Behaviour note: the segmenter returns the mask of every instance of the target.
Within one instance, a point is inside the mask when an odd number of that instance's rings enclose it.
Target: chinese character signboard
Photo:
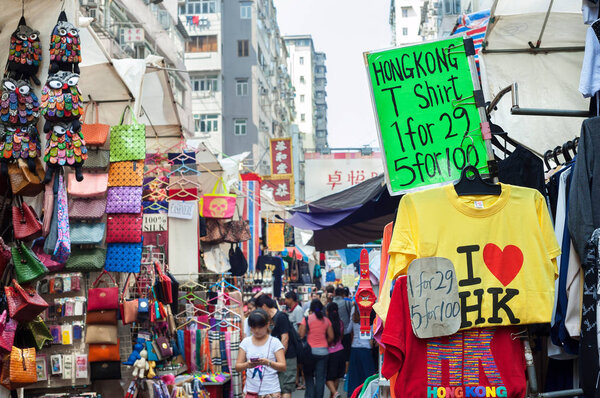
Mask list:
[[[383,168],[381,158],[381,153],[376,152],[371,156],[361,156],[359,152],[347,152],[324,155],[315,152],[305,153],[305,196],[307,201],[313,201],[351,187],[371,178],[383,173]]]
[[[270,140],[271,168],[271,175],[284,175],[293,173],[292,150],[292,138],[277,138]]]
[[[263,185],[272,190],[275,201],[280,204],[285,205],[291,205],[295,203],[294,186],[294,179],[293,175],[280,176],[274,175],[269,176],[263,176]]]
[[[122,34],[125,42],[128,43],[139,43],[144,41],[144,29],[142,28],[122,28]]]
[[[462,169],[468,164],[475,165],[483,175],[487,173],[488,148],[482,136],[482,124],[485,120],[476,72],[472,55],[467,57],[469,42],[461,37],[453,38],[388,50],[364,53],[370,81],[373,103],[378,122],[380,143],[384,152],[386,179],[390,193],[395,195],[433,185],[447,183],[459,178]]]

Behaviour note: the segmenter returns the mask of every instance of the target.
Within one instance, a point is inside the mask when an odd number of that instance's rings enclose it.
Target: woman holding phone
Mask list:
[[[260,308],[251,312],[248,318],[248,325],[251,331],[251,336],[245,337],[240,344],[240,348],[235,367],[238,372],[246,371],[246,382],[245,386],[246,398],[279,398],[281,397],[278,373],[286,370],[285,352],[282,344],[279,339],[271,336],[269,332],[269,318],[266,312]]]

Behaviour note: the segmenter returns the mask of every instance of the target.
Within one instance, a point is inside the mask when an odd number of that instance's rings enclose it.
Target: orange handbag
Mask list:
[[[87,110],[91,103],[95,110],[95,123],[89,124],[83,123],[81,129],[85,142],[87,146],[103,146],[107,140],[110,126],[106,124],[99,124],[99,107],[97,103],[93,102],[89,102],[86,106],[84,112],[84,121],[87,114]]]
[[[74,173],[70,173],[68,177],[68,193],[73,197],[77,197],[86,198],[104,196],[107,190],[108,178],[108,174],[104,173],[83,173],[84,179],[80,182],[76,180]]]
[[[36,361],[36,352],[35,348],[29,348],[21,349],[13,346],[11,352],[4,357],[4,359],[0,376],[0,384],[10,390],[23,387],[37,382]]]
[[[117,341],[117,344],[89,344],[88,361],[91,362],[119,361],[120,361],[120,348],[119,341]]]
[[[136,161],[128,161],[114,162],[110,164],[108,185],[109,187],[120,186],[142,186],[144,169],[144,160],[138,160]]]

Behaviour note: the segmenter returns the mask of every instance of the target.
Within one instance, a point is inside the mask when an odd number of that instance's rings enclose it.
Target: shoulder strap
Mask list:
[[[92,287],[96,287],[105,274],[109,276],[113,283],[117,286],[119,286],[118,285],[112,275],[104,269],[94,282],[92,286]]]
[[[124,119],[127,112],[127,110],[129,110],[131,114],[132,122],[136,124],[137,124],[137,120],[133,111],[130,105],[127,105],[124,110],[121,117],[119,125],[123,125]]]

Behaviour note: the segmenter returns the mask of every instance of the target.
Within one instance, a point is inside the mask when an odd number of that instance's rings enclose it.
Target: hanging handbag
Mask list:
[[[54,261],[65,263],[69,258],[71,251],[71,246],[69,222],[67,193],[65,188],[63,175],[62,174],[58,176],[58,189],[57,200],[55,204],[57,210],[56,214],[57,218],[57,239],[52,258]]]
[[[90,344],[88,354],[88,362],[93,363],[93,362],[116,361],[120,361],[120,345],[118,339],[116,344]]]
[[[144,170],[144,160],[139,160],[137,161],[131,161],[115,162],[110,164],[108,187],[119,186],[142,186]]]
[[[142,241],[142,236],[143,214],[112,214],[107,217],[107,226],[106,243],[138,243]]]
[[[163,360],[166,359],[170,358],[173,354],[173,350],[167,337],[163,336],[159,336],[154,340],[155,346]]]
[[[243,276],[246,272],[248,268],[248,263],[238,243],[234,244],[232,242],[229,252],[229,260],[231,267],[231,272],[232,276]]]
[[[109,165],[110,151],[106,150],[96,149],[88,147],[88,157],[85,161],[83,165],[83,169],[106,169]]]
[[[2,237],[0,237],[0,276],[3,275],[6,268],[12,258],[11,248],[7,246],[4,241]]]
[[[161,264],[156,260],[154,264],[155,268],[156,276],[155,291],[160,301],[166,304],[171,304],[173,301],[171,278],[164,273],[162,269]]]
[[[68,175],[68,193],[73,197],[81,197],[86,198],[103,196],[107,190],[108,184],[108,173],[83,173],[84,177],[82,181],[77,181],[74,172]]]
[[[106,249],[102,248],[87,249],[75,248],[71,254],[65,265],[65,269],[69,271],[100,271],[104,266],[106,255]]]
[[[95,324],[91,325],[86,325],[86,331],[85,344],[117,344],[118,339],[117,332],[117,325],[108,325]]]
[[[90,325],[95,324],[117,325],[117,310],[101,310],[97,311],[89,311],[86,315],[86,324]]]
[[[219,244],[224,242],[225,236],[227,231],[226,226],[226,220],[220,219],[210,218],[206,218],[206,235],[200,238],[200,241],[207,244],[214,245]]]
[[[33,320],[39,314],[47,308],[48,308],[48,303],[39,295],[34,287],[23,288],[14,278],[12,281],[12,286],[5,286],[4,288],[7,300],[10,318],[20,322],[28,322]]]
[[[10,352],[14,343],[15,336],[18,323],[17,321],[11,318],[11,319],[6,320],[6,309],[3,313],[3,315],[5,322],[0,330],[0,348],[6,353]]]
[[[109,380],[114,379],[121,380],[121,361],[106,361],[104,362],[94,362],[90,363],[90,380]]]
[[[12,248],[12,255],[17,281],[20,283],[26,283],[37,279],[47,274],[48,270],[28,247],[21,241],[17,246]]]
[[[4,359],[0,376],[0,384],[10,390],[24,387],[37,382],[36,359],[36,352],[35,348],[29,348],[21,349],[13,346],[8,356]]]
[[[110,127],[110,161],[115,162],[131,160],[141,160],[145,159],[146,153],[146,130],[145,125],[137,123],[134,113],[128,105],[123,112],[119,125]],[[128,125],[123,124],[125,116],[128,110],[131,112],[132,123]]]
[[[8,169],[9,177],[12,191],[14,195],[23,196],[37,196],[43,189],[43,181],[45,173],[41,159],[38,156],[35,160],[35,170],[33,173],[29,168],[26,161],[22,159],[18,159],[17,162],[9,164]]]
[[[136,214],[141,212],[142,190],[142,186],[137,187],[110,187],[108,191],[106,209],[106,213],[110,214],[119,213],[134,213]]]
[[[42,232],[42,236],[47,237],[50,232],[54,208],[54,201],[53,182],[55,177],[53,176],[51,181],[46,186],[44,192],[43,213]]]
[[[107,252],[105,264],[105,270],[113,272],[128,272],[139,273],[142,259],[142,242],[138,243],[109,243],[107,246]]]
[[[27,241],[35,239],[42,235],[42,226],[35,212],[27,203],[23,202],[22,198],[17,196],[15,199],[15,204],[12,208],[12,215],[14,235],[15,239]]]
[[[53,341],[53,337],[49,329],[39,314],[34,320],[28,323],[25,327],[26,330],[31,333],[31,337],[35,346],[37,350],[41,350],[47,343],[51,343]]]
[[[249,224],[249,220],[234,220],[236,221],[231,221],[225,224],[225,228],[226,232],[225,234],[224,241],[230,243],[238,243],[247,241],[251,239],[251,233]]]
[[[138,317],[139,299],[132,299],[130,300],[125,297],[125,293],[129,288],[129,278],[134,274],[130,273],[127,278],[124,285],[121,293],[120,302],[120,306],[121,318],[124,325],[130,324],[137,321]]]
[[[119,309],[119,288],[112,275],[105,270],[104,270],[97,278],[90,289],[88,291],[88,311]],[[108,275],[114,286],[102,288],[97,287],[103,280],[104,275]]]
[[[75,220],[90,220],[102,218],[105,213],[107,200],[105,196],[102,198],[70,198],[68,203],[69,213],[69,217]]]
[[[231,218],[234,214],[236,202],[236,195],[228,193],[226,186],[222,177],[220,177],[213,187],[212,193],[203,195],[200,199],[199,208],[200,206],[200,214],[202,217],[217,218]],[[217,194],[216,192],[220,184],[222,185],[224,193]]]
[[[106,225],[105,223],[95,223],[75,222],[70,225],[71,242],[72,244],[87,245],[99,245],[103,243]]]
[[[84,122],[81,126],[81,133],[82,133],[87,146],[103,146],[107,140],[110,126],[106,124],[99,124],[99,107],[96,102],[90,101],[86,106],[84,112]],[[95,118],[94,123],[90,124],[85,123],[85,118],[87,115],[87,110],[90,105],[95,109]]]

